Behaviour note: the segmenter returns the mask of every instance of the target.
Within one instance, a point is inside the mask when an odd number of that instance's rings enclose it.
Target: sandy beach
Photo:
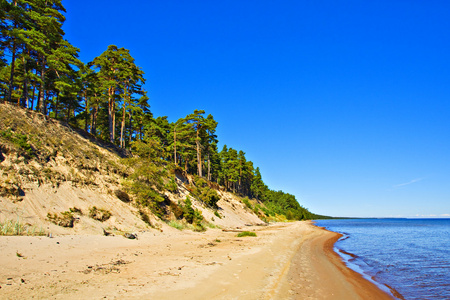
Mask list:
[[[171,299],[393,299],[360,275],[347,268],[332,248],[339,235],[314,226],[311,222],[293,222],[241,228],[257,232],[257,237],[236,237],[236,233],[213,228],[201,233],[168,228],[161,232],[153,230],[139,234],[137,241],[118,236],[76,235],[45,237],[0,237],[0,299],[7,299]]]

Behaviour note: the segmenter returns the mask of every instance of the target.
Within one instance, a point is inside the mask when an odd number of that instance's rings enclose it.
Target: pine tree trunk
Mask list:
[[[22,59],[24,66],[24,75],[23,92],[23,104],[22,102],[23,107],[29,108],[28,99],[28,78],[27,74],[28,74],[26,66],[27,60],[26,62],[25,57],[22,58]],[[29,54],[29,51],[28,52]]]
[[[59,103],[59,93],[58,91],[56,96],[55,111],[55,119],[58,119]]]
[[[29,108],[28,93],[28,79],[25,77],[23,89],[24,89],[23,92],[23,97],[24,101],[23,106],[27,108]]]
[[[84,93],[85,103],[85,131],[88,132],[89,113],[88,108],[88,104],[87,91],[86,89]]]
[[[211,177],[210,166],[210,156],[208,151],[208,173],[207,177],[208,181],[211,181]]]
[[[177,165],[177,158],[176,143],[176,127],[175,125],[174,132],[174,161],[176,167]]]
[[[9,102],[12,102],[12,94],[14,79],[15,64],[16,56],[16,43],[14,39],[12,53],[11,68],[9,84],[8,99]]]
[[[91,134],[95,136],[96,136],[96,131],[97,119],[98,109],[96,106],[93,108],[92,117]]]
[[[44,95],[45,87],[45,59],[46,58],[42,57],[41,74],[41,84],[39,94],[40,109],[42,114],[46,115],[47,110],[46,109],[46,103]]]
[[[121,126],[120,141],[120,146],[121,148],[125,148],[124,131],[125,127],[126,109],[126,104],[124,100],[123,110]]]
[[[197,150],[197,158],[198,176],[201,177],[202,177],[202,171],[201,154],[200,143],[199,136],[199,132],[200,128],[198,125],[197,130],[197,136],[196,140]]]
[[[114,143],[114,129],[113,120],[114,108],[113,93],[114,95],[113,89],[111,86],[108,90],[108,98],[109,96],[108,103],[108,122],[109,126],[110,142],[113,143]]]
[[[35,94],[36,86],[36,82],[33,86],[33,93],[31,99],[30,109],[33,110],[34,108],[34,102]],[[36,73],[37,75],[37,70]]]
[[[36,107],[36,111],[40,111],[40,107],[41,91],[41,86],[39,86],[38,95]]]
[[[129,144],[131,150],[132,136],[132,115],[130,111],[129,126]]]

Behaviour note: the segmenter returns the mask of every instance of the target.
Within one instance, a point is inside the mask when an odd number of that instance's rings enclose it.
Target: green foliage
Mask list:
[[[111,213],[107,210],[103,209],[100,209],[94,206],[89,209],[89,217],[98,221],[103,222],[107,220],[111,217]]]
[[[194,187],[192,191],[192,194],[198,199],[207,205],[211,207],[217,207],[217,203],[220,199],[220,197],[217,192],[216,190],[209,188],[208,183],[204,179],[199,177],[195,177],[194,182]]]
[[[265,193],[263,202],[267,209],[267,213],[271,216],[275,216],[276,214],[285,216],[289,220],[296,220],[311,219],[312,215],[307,209],[301,206],[293,195],[286,193],[282,191],[275,191],[269,190]]]
[[[33,150],[32,146],[28,143],[28,139],[27,135],[22,134],[14,132],[10,129],[9,129],[5,131],[0,131],[0,137],[1,137],[11,142],[17,147],[23,151],[29,156],[33,156]]]
[[[48,213],[47,215],[47,219],[51,222],[59,226],[72,228],[74,226],[74,222],[75,220],[72,212],[68,211],[64,211],[66,212],[57,213],[51,214],[53,213]]]
[[[187,196],[185,202],[183,209],[183,211],[184,217],[187,222],[191,224],[194,222],[195,214],[195,212],[192,206],[192,203],[189,196]]]
[[[204,230],[202,223],[204,219],[204,218],[200,210],[192,208],[192,202],[189,196],[187,196],[183,208],[182,206],[183,214],[183,215],[186,221],[190,224],[194,224],[195,230],[200,229]]]
[[[176,183],[174,178],[170,178],[168,183],[165,185],[165,189],[170,192],[173,193],[177,193],[178,191],[178,187],[177,183]]]
[[[201,211],[197,209],[195,209],[194,214],[194,220],[197,225],[200,225],[204,218]]]
[[[244,197],[246,198],[242,198],[242,201],[246,206],[247,207],[252,210],[253,208],[252,204],[250,203],[248,197]]]
[[[83,214],[81,210],[82,209],[80,209],[76,207],[72,207],[74,208],[69,208],[69,212],[74,213],[72,214],[77,214],[81,215]]]
[[[221,219],[222,217],[216,209],[214,212],[214,215]]]
[[[245,231],[239,233],[238,232],[237,237],[244,237],[248,236],[255,237],[257,236],[255,232]]]
[[[125,184],[127,188],[135,197],[137,204],[148,208],[159,217],[163,218],[165,213],[162,207],[165,203],[165,198],[160,193],[164,188],[164,179],[167,175],[167,172],[164,168],[164,161],[161,160],[160,155],[162,151],[153,139],[146,139],[147,142],[141,141],[134,142],[133,145],[135,152],[135,157],[124,159],[123,162],[127,165],[131,167],[134,171],[128,178]]]
[[[208,206],[215,208],[220,198],[216,190],[209,187],[214,184],[239,195],[264,202],[265,207],[252,207],[250,201],[243,202],[258,215],[262,211],[268,216],[283,215],[290,219],[311,219],[313,215],[286,194],[271,191],[263,181],[259,168],[246,159],[245,152],[224,146],[220,153],[217,147],[218,141],[216,131],[218,123],[211,114],[205,117],[205,110],[196,110],[172,124],[166,116],[154,117],[150,110],[149,99],[143,87],[145,82],[144,73],[131,55],[130,50],[111,45],[100,55],[85,65],[78,60],[79,50],[64,39],[65,8],[60,0],[48,1],[1,1],[0,17],[0,93],[8,101],[57,119],[61,119],[83,129],[94,137],[109,141],[111,148],[117,147],[133,151],[133,156],[125,161],[132,171],[125,186],[140,206],[147,207],[160,217],[164,216],[164,205],[168,204],[162,196],[164,189],[177,194],[178,188],[174,179],[168,179],[166,170],[177,168],[187,174],[198,174],[192,195]],[[9,131],[0,131],[0,137],[8,140],[30,157],[36,153],[29,142],[30,137]],[[60,147],[64,150],[74,151],[76,145],[65,141]],[[126,176],[122,169],[108,162],[112,172]],[[117,197],[126,203],[131,199],[120,192]],[[37,146],[33,139],[33,146]]]

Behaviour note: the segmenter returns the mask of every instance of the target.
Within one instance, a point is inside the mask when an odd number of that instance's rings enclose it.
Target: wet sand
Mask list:
[[[28,299],[34,297],[40,299],[258,299],[394,299],[359,274],[347,268],[339,256],[333,250],[333,245],[340,235],[315,226],[310,222],[296,222],[241,228],[257,232],[257,237],[236,237],[236,232],[227,232],[217,229],[210,229],[203,233],[184,231],[168,228],[161,232],[151,231],[139,234],[139,240],[130,240],[120,236],[81,235],[49,237],[0,237],[0,299]]]

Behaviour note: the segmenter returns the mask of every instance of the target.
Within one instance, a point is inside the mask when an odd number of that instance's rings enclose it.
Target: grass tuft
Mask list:
[[[0,235],[5,236],[27,235],[28,236],[42,236],[46,234],[44,230],[41,228],[39,229],[34,226],[28,225],[26,225],[22,224],[18,219],[17,221],[7,220],[8,221],[0,222]]]
[[[182,222],[173,220],[169,222],[168,225],[179,230],[182,230],[186,228],[186,227]]]
[[[239,233],[238,232],[237,237],[243,237],[248,236],[255,237],[257,236],[255,232],[245,231]]]
[[[103,222],[107,220],[111,217],[111,213],[107,210],[103,209],[100,209],[94,206],[89,209],[89,217],[98,221]]]

